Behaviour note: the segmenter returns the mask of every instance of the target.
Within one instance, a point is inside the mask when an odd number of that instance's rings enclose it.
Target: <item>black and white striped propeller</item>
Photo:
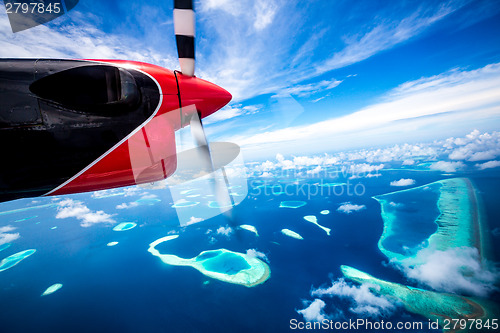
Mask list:
[[[173,14],[174,26],[178,55],[182,74],[189,76],[194,76],[195,66],[195,14],[192,0],[174,0],[174,9]]]

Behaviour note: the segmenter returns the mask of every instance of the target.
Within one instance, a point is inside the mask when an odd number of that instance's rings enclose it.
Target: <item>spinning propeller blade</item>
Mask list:
[[[225,170],[223,166],[219,168],[222,174],[222,179],[214,172],[218,171],[214,167],[214,162],[201,120],[196,112],[192,117],[190,121],[191,134],[197,147],[197,151],[201,161],[202,161],[202,169],[209,171],[211,176],[212,188],[220,210],[232,221],[232,216],[230,212],[234,202],[229,190],[229,184]]]

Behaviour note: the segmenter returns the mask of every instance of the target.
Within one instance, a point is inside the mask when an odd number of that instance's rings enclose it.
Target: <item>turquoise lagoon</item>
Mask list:
[[[443,251],[451,248],[462,247],[475,247],[486,256],[485,250],[488,242],[481,231],[485,222],[481,220],[481,214],[476,191],[469,179],[465,178],[452,178],[409,189],[372,197],[380,203],[384,229],[378,244],[381,251],[389,258],[399,261],[415,255],[420,249],[427,248]]]
[[[407,311],[423,316],[432,321],[438,321],[440,327],[444,327],[444,319],[450,319],[465,320],[472,319],[479,320],[493,319],[498,310],[496,305],[491,302],[453,294],[430,291],[390,282],[379,279],[352,267],[344,265],[340,267],[344,277],[360,284],[368,284],[373,293],[384,296],[403,305]]]
[[[483,259],[489,257],[489,243],[485,233],[485,223],[479,196],[471,181],[466,178],[450,178],[422,186],[373,197],[381,204],[381,214],[384,224],[384,231],[378,243],[380,251],[391,260],[400,263],[409,258],[413,259],[413,265],[424,264],[414,259],[418,251],[425,248],[434,251],[445,251],[449,249],[465,247],[477,248]],[[404,304],[407,310],[433,320],[439,320],[441,327],[444,319],[493,319],[498,312],[498,308],[488,300],[468,298],[458,295],[430,291],[381,280],[348,266],[341,266],[344,276],[358,283],[368,283],[379,287],[371,289],[375,293],[391,297]]]
[[[159,239],[151,243],[149,246],[148,252],[160,258],[165,264],[177,266],[191,266],[207,276],[225,282],[251,287],[264,283],[270,276],[270,269],[268,265],[259,259],[248,255],[224,249],[220,249],[201,252],[198,256],[188,259],[183,258],[170,254],[161,254],[156,248],[159,244],[176,239],[180,235],[170,235]]]

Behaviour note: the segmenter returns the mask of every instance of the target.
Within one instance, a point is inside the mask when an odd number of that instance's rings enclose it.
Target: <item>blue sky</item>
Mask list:
[[[500,119],[500,1],[331,1],[257,0],[251,1],[207,0],[195,2],[197,17],[197,76],[218,84],[230,91],[234,97],[229,106],[207,119],[207,131],[211,140],[228,140],[240,144],[250,159],[266,158],[281,153],[286,155],[328,152],[392,145],[397,143],[427,141],[465,135],[475,129],[482,131],[499,130]],[[0,57],[118,58],[150,62],[172,69],[178,69],[172,21],[172,3],[168,1],[98,1],[82,0],[73,11],[49,24],[15,34],[11,32],[3,8],[0,14]]]

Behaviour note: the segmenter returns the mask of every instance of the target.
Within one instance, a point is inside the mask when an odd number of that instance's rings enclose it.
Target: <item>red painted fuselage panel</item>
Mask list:
[[[172,175],[176,169],[176,156],[175,131],[186,125],[191,112],[198,112],[203,118],[213,113],[221,108],[231,100],[231,95],[225,90],[212,83],[193,77],[189,77],[157,66],[139,62],[108,60],[95,60],[96,62],[112,64],[125,68],[137,70],[149,76],[158,86],[161,97],[153,115],[113,147],[77,174],[47,194],[54,195],[85,192],[152,182],[162,180]]]

